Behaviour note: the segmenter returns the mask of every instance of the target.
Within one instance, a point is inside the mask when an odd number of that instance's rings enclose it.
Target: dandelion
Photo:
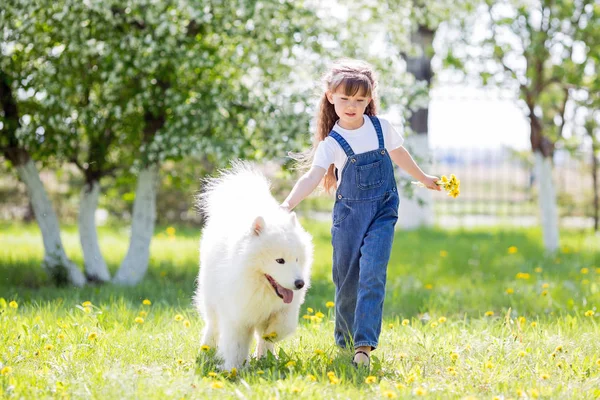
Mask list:
[[[53,350],[54,346],[52,344],[48,344],[45,346],[45,350],[49,351]]]
[[[188,328],[192,325],[191,324],[189,320],[185,320],[183,323],[186,328]]]
[[[83,311],[87,314],[90,314],[92,312],[92,308],[90,307],[84,307]]]
[[[388,398],[393,399],[397,397],[396,393],[392,391],[389,390],[387,391],[382,392],[382,396]]]
[[[427,392],[424,388],[420,387],[419,387],[415,389],[414,394],[417,396],[424,396],[428,393]]]
[[[518,252],[518,248],[515,246],[510,246],[508,249],[508,253],[511,254],[516,254]]]
[[[315,317],[320,318],[324,318],[325,315],[321,312],[317,312],[315,315]]]
[[[307,313],[310,314],[311,314],[315,311],[310,307],[307,308]]]
[[[540,273],[544,270],[540,267],[537,267],[533,270],[537,273]]]
[[[537,322],[534,321],[530,323],[531,327],[536,327],[537,326]]]
[[[296,387],[292,387],[291,390],[292,393],[299,393],[303,390],[300,388]]]
[[[0,371],[0,375],[5,376],[7,376],[11,374],[12,372],[12,367],[8,366],[4,366]]]
[[[459,354],[455,352],[452,352],[450,355],[450,357],[452,361],[456,361],[459,357]]]
[[[219,375],[215,372],[212,371],[208,373],[208,376],[212,377],[216,377]],[[261,372],[263,371],[258,371]]]
[[[489,361],[485,363],[485,368],[488,369],[492,369],[494,365],[493,364],[491,361]]]
[[[268,341],[271,341],[277,338],[277,333],[275,332],[271,332],[271,333],[263,335],[262,338]]]
[[[542,380],[546,380],[550,378],[549,374],[545,373],[544,373],[540,375],[540,377]]]
[[[438,321],[441,324],[445,323],[447,320],[447,318],[443,316],[439,318]]]
[[[90,301],[86,301],[82,303],[82,306],[85,307],[90,307],[92,306],[92,302]]]
[[[431,325],[432,328],[436,328],[438,325],[438,323],[436,322],[432,322]]]
[[[147,316],[147,312],[145,311],[140,311],[139,314],[140,317],[145,317]]]
[[[548,291],[547,290],[543,290],[541,293],[542,296],[546,296],[548,295]]]
[[[402,326],[408,326],[410,323],[411,322],[407,319],[403,319],[402,324]]]
[[[290,361],[289,361],[284,365],[288,368],[291,368],[295,366],[296,364],[296,362],[292,360]]]
[[[490,317],[494,316],[494,312],[492,311],[487,311],[485,314],[486,317]]]
[[[510,294],[509,295],[514,293],[514,289],[510,288],[508,288],[505,290],[506,294]]]
[[[181,365],[183,364],[183,360],[182,359],[178,359],[177,362],[180,366]]]
[[[532,398],[538,398],[539,396],[539,392],[535,389],[531,389],[530,388],[529,393]]]
[[[336,377],[330,377],[330,382],[333,386],[334,385],[341,383],[341,379],[340,379]]]
[[[524,357],[526,356],[526,352],[525,351],[521,351],[518,353],[519,357]]]
[[[406,382],[410,384],[411,383],[415,381],[417,377],[416,376],[415,374],[411,374],[406,378]]]
[[[328,373],[327,371],[327,375],[330,379],[330,377],[335,376],[335,372],[333,371],[329,371]]]
[[[557,368],[561,369],[563,368],[563,364],[562,362],[558,362],[556,365]]]
[[[18,308],[18,304],[17,302],[13,300],[14,301],[9,302],[9,307],[12,308],[16,309]]]
[[[302,318],[307,320],[311,319],[311,316],[309,315],[303,315]]]
[[[139,324],[143,324],[144,323],[144,319],[141,317],[136,317],[135,320],[135,322]]]
[[[595,314],[596,313],[592,310],[587,310],[584,315],[587,317],[593,317]]]
[[[555,349],[556,352],[561,352],[563,351],[563,347],[559,345],[559,347],[558,345]]]
[[[401,390],[406,388],[406,386],[404,384],[400,383],[396,383],[395,385],[396,389]]]
[[[224,386],[223,382],[217,381],[211,383],[211,388],[214,389],[222,389]]]
[[[401,359],[399,360],[403,360],[407,358],[407,354],[405,353],[399,353],[398,356]]]
[[[200,351],[206,352],[210,350],[210,346],[206,345],[202,345],[200,349],[202,350]]]
[[[317,380],[315,376],[311,374],[310,374],[306,376],[306,379],[312,382],[315,382]]]
[[[374,376],[369,376],[365,379],[365,383],[368,384],[376,383],[377,382],[377,378]]]
[[[147,305],[148,306],[152,304],[152,302],[148,299],[144,299],[142,302],[143,305]]]
[[[587,285],[591,282],[587,279],[583,279],[581,282],[582,285]]]
[[[326,303],[326,307],[329,308],[333,308],[335,305],[335,303],[331,301],[329,301]]]
[[[393,323],[389,323],[388,325],[389,329],[393,329],[394,328],[394,324]]]
[[[237,375],[237,370],[234,366],[234,368],[232,368],[229,374],[229,377],[232,378],[236,377]]]
[[[167,235],[172,236],[174,236],[176,232],[176,229],[173,227],[171,226],[166,229],[166,231]]]
[[[320,349],[315,349],[314,352],[316,355],[323,355],[324,353],[324,351]]]
[[[517,392],[516,390],[517,397],[524,397],[525,393],[522,389],[517,389]]]
[[[440,186],[447,192],[448,196],[455,198],[459,196],[460,192],[460,180],[458,180],[454,174],[452,174],[449,180],[445,175],[442,175],[441,179],[436,182],[435,181],[436,185]],[[422,182],[413,181],[411,183],[421,187],[426,187]]]
[[[584,267],[585,268],[581,268],[580,272],[582,273],[580,274],[587,274],[589,273],[589,269]]]
[[[443,258],[448,256],[448,252],[445,250],[441,250],[440,252],[440,256],[443,257]]]
[[[62,333],[59,333],[57,336],[58,339],[64,339],[65,337],[66,336]]]
[[[600,359],[596,360],[596,364],[599,368],[600,366]]]
[[[550,284],[548,283],[544,283],[543,285],[542,283],[542,288],[546,289],[549,288]]]
[[[96,332],[91,332],[88,336],[88,340],[93,341],[97,339],[98,335]]]
[[[175,314],[174,320],[180,322],[178,321],[182,321],[184,318],[181,314],[177,314],[176,316]]]
[[[427,290],[431,290],[433,289],[433,285],[431,284],[427,284],[423,287]]]
[[[530,279],[530,273],[520,272],[516,274],[516,279],[519,279],[526,280]]]

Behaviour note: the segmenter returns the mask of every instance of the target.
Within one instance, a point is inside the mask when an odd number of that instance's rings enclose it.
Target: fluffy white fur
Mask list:
[[[273,351],[273,343],[282,339],[294,332],[297,326],[300,306],[303,302],[309,283],[313,249],[311,236],[300,225],[294,213],[288,213],[280,209],[278,203],[271,195],[269,181],[259,172],[245,162],[234,162],[231,170],[223,171],[219,177],[207,180],[199,204],[207,219],[200,244],[200,267],[195,302],[206,324],[201,344],[217,347],[217,354],[223,361],[224,370],[242,366],[248,356],[253,333],[257,340],[256,357],[262,357],[268,351]],[[268,280],[267,275],[276,281],[284,298],[278,295],[275,288]],[[265,335],[270,336],[268,340],[262,339]],[[300,282],[304,284],[299,290]]]

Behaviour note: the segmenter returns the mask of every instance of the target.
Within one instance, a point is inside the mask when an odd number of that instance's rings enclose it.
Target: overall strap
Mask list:
[[[382,130],[381,125],[379,119],[375,116],[369,116],[372,122],[377,134],[379,145],[379,149],[384,149],[384,139]]]
[[[332,130],[329,135],[331,137],[338,142],[338,143],[342,148],[347,156],[348,157],[350,157],[354,155],[354,153],[351,147],[344,138],[335,131]]]

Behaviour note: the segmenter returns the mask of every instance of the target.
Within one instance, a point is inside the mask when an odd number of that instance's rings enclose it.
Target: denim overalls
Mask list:
[[[384,146],[384,138],[379,120],[373,116],[369,116],[378,136],[379,148],[371,151],[355,154],[350,146],[337,132],[333,131],[329,135],[337,141],[347,155],[347,159],[342,172],[342,179],[336,192],[336,200],[333,210],[332,238],[333,252],[333,280],[336,287],[335,304],[336,311],[335,326],[335,340],[338,346],[345,348],[349,343],[355,347],[364,346],[376,348],[381,329],[387,267],[391,251],[395,226],[398,216],[399,201],[392,162]]]

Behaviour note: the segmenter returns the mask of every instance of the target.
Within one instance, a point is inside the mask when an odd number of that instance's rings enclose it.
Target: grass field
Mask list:
[[[561,253],[544,258],[538,230],[413,231],[397,233],[389,269],[384,321],[379,349],[374,352],[371,371],[357,370],[350,365],[350,355],[333,347],[333,313],[325,304],[334,300],[330,272],[331,249],[328,224],[305,222],[315,239],[316,250],[312,281],[298,332],[280,345],[279,359],[252,360],[248,366],[236,372],[215,370],[211,350],[202,351],[199,340],[202,323],[190,303],[197,271],[199,231],[162,227],[153,240],[151,264],[146,280],[137,287],[91,286],[81,289],[51,287],[39,266],[42,256],[41,238],[35,226],[0,224],[0,398],[126,398],[161,399],[168,398],[269,399],[292,398],[471,398],[484,399],[551,398],[592,399],[600,396],[600,239],[589,234],[563,231]],[[100,231],[102,249],[113,273],[126,251],[128,236],[125,228],[103,227]],[[83,263],[76,230],[66,227],[63,236],[68,254],[79,264]]]

